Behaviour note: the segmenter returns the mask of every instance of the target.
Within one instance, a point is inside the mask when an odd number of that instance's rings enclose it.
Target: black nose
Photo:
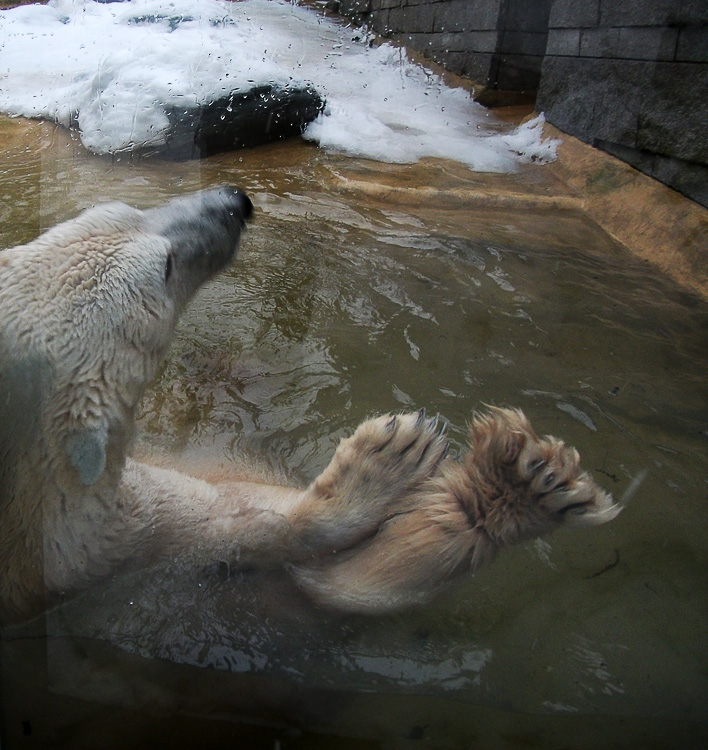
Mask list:
[[[231,187],[224,190],[229,201],[233,208],[233,210],[239,214],[243,223],[250,218],[253,212],[253,205],[250,199],[244,192],[237,188]]]
[[[250,199],[244,192],[238,191],[238,196],[241,202],[241,212],[244,219],[245,220],[249,219],[253,212],[253,205]]]

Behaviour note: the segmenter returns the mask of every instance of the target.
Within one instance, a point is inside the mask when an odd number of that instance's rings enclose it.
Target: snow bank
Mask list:
[[[303,134],[324,148],[383,161],[412,162],[426,156],[451,158],[479,171],[513,171],[520,162],[553,160],[557,142],[542,140],[540,119],[506,134],[483,107],[473,102],[464,90],[446,87],[438,77],[407,59],[403,51],[391,45],[372,46],[363,33],[325,19],[311,9],[272,0],[247,0],[235,3],[218,0],[137,0],[104,4],[89,0],[53,0],[47,5],[30,5],[0,12],[0,110],[13,115],[49,118],[67,126],[78,125],[84,146],[97,153],[112,153],[164,144],[169,130],[166,108],[204,106],[232,92],[269,84],[284,88],[310,82],[328,101],[324,112]]]

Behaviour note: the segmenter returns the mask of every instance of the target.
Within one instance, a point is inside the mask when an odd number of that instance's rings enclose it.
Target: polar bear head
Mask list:
[[[180,312],[201,284],[232,260],[245,222],[252,212],[251,202],[239,189],[223,188],[176,199],[160,208],[142,211],[117,202],[96,206],[46,232],[31,243],[0,252],[0,494],[12,494],[12,478],[23,462],[54,477],[63,494],[71,496],[93,485],[114,485],[122,468],[131,432],[135,408],[170,343]]]

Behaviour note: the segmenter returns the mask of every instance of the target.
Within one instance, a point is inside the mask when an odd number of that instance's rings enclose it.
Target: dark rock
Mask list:
[[[150,148],[149,152],[177,161],[202,158],[217,153],[257,146],[268,142],[301,134],[306,126],[322,112],[325,102],[313,86],[302,84],[290,87],[266,84],[244,91],[235,91],[206,105],[189,109],[172,107],[165,109],[170,125],[165,146]]]

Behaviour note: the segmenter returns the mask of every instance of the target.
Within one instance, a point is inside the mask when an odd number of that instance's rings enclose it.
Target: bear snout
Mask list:
[[[253,215],[253,205],[249,197],[238,187],[222,187],[201,192],[188,197],[196,198],[198,202],[198,211],[207,219],[215,219],[228,229],[233,229],[234,219],[238,221],[238,230],[244,228],[247,220]],[[181,203],[186,199],[176,199]]]
[[[235,202],[238,210],[243,220],[243,225],[252,216],[253,210],[253,204],[247,195],[237,188],[231,188],[233,195],[233,199]]]
[[[202,195],[208,212],[214,211],[222,219],[227,227],[234,217],[238,219],[240,228],[244,228],[247,220],[253,215],[253,205],[249,197],[240,189],[236,187],[224,187],[209,191],[205,191]]]
[[[235,256],[241,233],[253,212],[253,203],[240,188],[223,186],[176,198],[161,207],[147,210],[144,214],[147,231],[164,236],[170,243],[178,272],[181,265],[191,269],[186,275],[182,275],[183,281],[189,280],[187,292],[190,296],[206,279],[222,270]]]

